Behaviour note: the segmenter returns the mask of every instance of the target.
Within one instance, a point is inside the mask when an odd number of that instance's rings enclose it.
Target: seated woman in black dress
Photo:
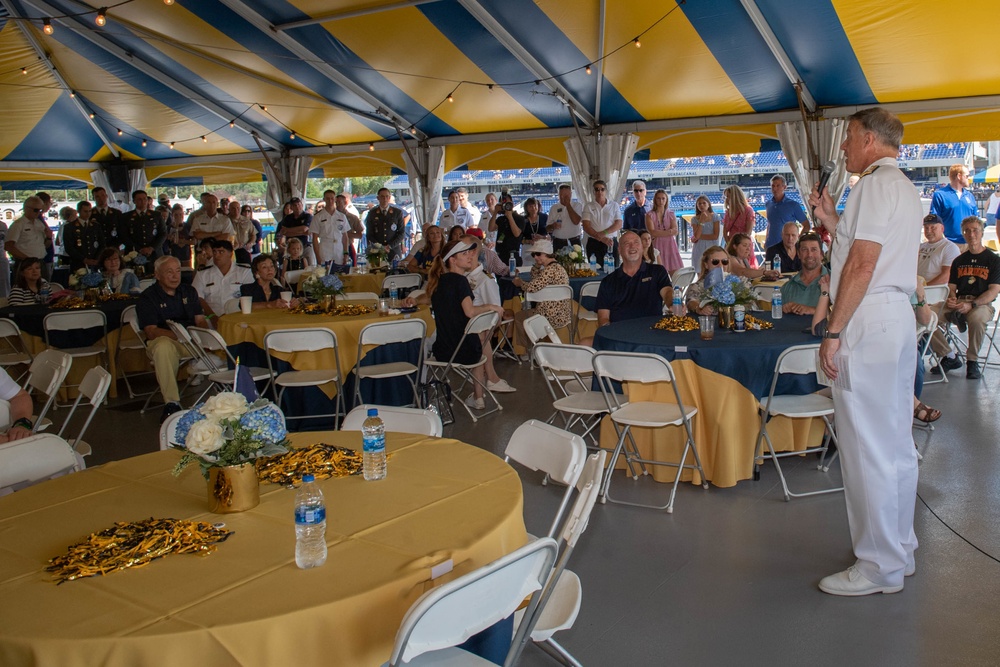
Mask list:
[[[288,308],[298,305],[298,299],[293,298],[290,303],[279,296],[283,288],[275,279],[276,273],[276,266],[272,257],[268,254],[260,254],[252,261],[251,268],[256,281],[240,286],[240,296],[250,296],[253,300],[252,306],[253,310],[268,308]]]
[[[440,361],[449,361],[455,353],[455,363],[476,364],[482,357],[482,348],[479,336],[465,336],[464,330],[470,319],[480,314],[493,311],[502,317],[503,311],[502,306],[492,305],[473,306],[474,295],[466,276],[478,263],[478,244],[459,241],[454,241],[447,244],[432,264],[424,297],[429,297],[435,319],[437,335],[432,351],[435,358]],[[486,378],[484,367],[480,365],[472,371],[477,382],[473,383],[473,393],[465,400],[468,406],[477,409],[484,409],[485,405],[483,397]],[[413,299],[407,299],[404,304],[413,306]]]

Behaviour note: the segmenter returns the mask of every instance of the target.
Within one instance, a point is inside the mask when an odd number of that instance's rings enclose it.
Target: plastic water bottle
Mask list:
[[[327,558],[327,545],[325,541],[326,513],[324,498],[322,493],[315,483],[314,474],[305,474],[302,478],[302,483],[295,496],[295,514],[296,544],[295,557],[297,566],[303,570],[323,565]]]
[[[513,253],[509,256],[508,270],[509,268],[509,276],[512,278],[517,275],[517,268],[516,259]]]
[[[399,308],[398,294],[398,290],[395,281],[390,281],[389,287],[390,307],[393,308]]]
[[[50,288],[47,283],[42,286],[40,292],[40,296],[43,303],[47,303],[50,297]]]
[[[589,258],[590,268],[593,272],[597,273],[597,263],[595,255],[591,254]]]
[[[368,272],[368,264],[366,255],[362,254],[359,254],[357,262],[358,273],[364,274]]]
[[[672,310],[672,314],[678,317],[682,317],[685,315],[684,308],[680,292],[679,290],[675,290],[673,295]]]
[[[604,264],[605,273],[612,273],[615,269],[613,253],[610,248],[605,255]]]
[[[782,319],[782,298],[780,289],[775,289],[772,291],[771,310],[771,315],[772,319]]]
[[[385,428],[376,408],[368,408],[368,416],[362,425],[363,447],[363,473],[365,481],[372,481],[384,479],[386,475]]]
[[[781,273],[781,260],[780,256],[776,254],[773,258],[772,263],[772,267],[775,272]]]

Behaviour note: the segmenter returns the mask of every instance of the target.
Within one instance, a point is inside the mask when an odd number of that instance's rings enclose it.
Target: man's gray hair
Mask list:
[[[848,122],[855,121],[866,130],[872,132],[882,144],[898,150],[901,143],[904,131],[904,127],[899,118],[884,108],[878,107],[873,107],[856,112],[848,117]]]
[[[981,218],[975,215],[964,217],[959,227],[963,227],[969,224],[977,224],[981,232],[984,231],[984,224]]]
[[[573,188],[572,187],[569,183],[564,183],[559,185],[558,190],[569,189]]]
[[[787,181],[784,176],[780,174],[776,174],[771,177],[770,181],[771,185],[777,181],[781,181],[781,182],[786,184],[787,186]]]
[[[171,255],[165,255],[158,258],[154,261],[154,274],[158,274],[161,267],[172,260],[178,262],[179,265],[180,261],[175,257]]]
[[[646,184],[644,181],[640,180],[635,180],[632,184],[632,185],[633,190],[636,186],[642,187],[640,188],[644,190],[646,189]]]

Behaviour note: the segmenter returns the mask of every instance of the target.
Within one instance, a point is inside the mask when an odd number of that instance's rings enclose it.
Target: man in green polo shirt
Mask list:
[[[782,309],[784,313],[803,315],[812,315],[815,311],[816,306],[821,294],[820,277],[829,273],[822,263],[823,256],[820,237],[814,233],[808,233],[801,236],[796,245],[797,256],[801,263],[801,269],[781,287],[782,303]]]

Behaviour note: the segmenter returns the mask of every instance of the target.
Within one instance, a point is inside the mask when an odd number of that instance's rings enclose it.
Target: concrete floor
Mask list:
[[[730,489],[681,486],[673,515],[618,505],[596,505],[590,525],[569,565],[582,579],[585,600],[575,627],[556,636],[584,665],[740,664],[753,665],[1000,665],[1000,457],[996,434],[996,397],[1000,391],[1000,371],[988,368],[982,381],[967,381],[962,373],[952,373],[950,383],[927,386],[922,400],[945,412],[934,432],[913,431],[923,457],[916,514],[917,571],[900,594],[849,599],[825,595],[815,587],[820,578],[853,563],[842,493],[783,502],[773,468],[764,468],[761,481],[745,481]],[[501,397],[506,409],[475,424],[458,408],[456,424],[447,428],[445,434],[501,454],[511,432],[527,418],[547,418],[549,398],[539,372],[501,360],[497,368],[519,391]],[[141,401],[120,399],[100,411],[87,440],[95,444],[89,465],[157,449],[158,410],[139,416]],[[562,490],[542,484],[539,474],[523,471],[526,523],[530,532],[545,533]],[[816,483],[815,459],[785,459],[790,484],[801,487]],[[634,485],[638,494],[663,503],[669,488],[646,479],[634,483],[621,476],[614,482],[619,490]],[[541,666],[557,664],[534,646],[527,649],[520,664]]]

